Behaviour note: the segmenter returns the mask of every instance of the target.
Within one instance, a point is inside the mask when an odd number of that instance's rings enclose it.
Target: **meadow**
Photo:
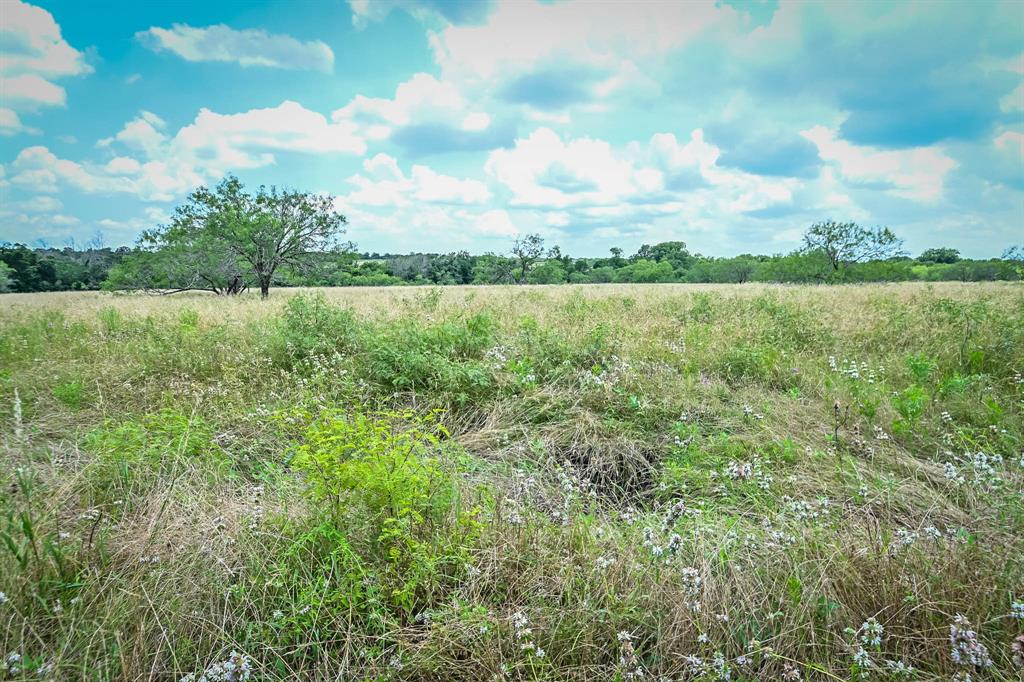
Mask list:
[[[827,285],[589,285],[274,289],[270,298],[52,293],[0,295],[0,680],[248,680],[1020,680],[1024,669],[1024,289],[1017,283]]]

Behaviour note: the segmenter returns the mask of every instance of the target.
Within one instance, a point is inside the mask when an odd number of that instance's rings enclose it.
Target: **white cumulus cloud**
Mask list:
[[[334,55],[329,46],[319,40],[303,41],[287,35],[270,33],[261,29],[248,29],[238,30],[222,24],[203,27],[195,27],[184,24],[173,24],[171,28],[152,27],[135,35],[145,45],[155,51],[169,51],[190,62],[232,62],[245,66],[257,66],[299,70],[312,70],[330,73],[333,69]]]
[[[42,106],[63,106],[67,98],[64,89],[52,80],[91,73],[93,69],[85,61],[82,53],[63,40],[60,27],[49,12],[39,7],[16,0],[7,0],[2,5],[2,20],[0,26],[0,106],[25,110],[33,110]]]
[[[836,131],[820,125],[800,133],[817,146],[820,157],[826,161],[833,162],[841,175],[847,180],[864,183],[881,183],[891,185],[890,194],[921,202],[933,202],[942,198],[945,175],[957,167],[957,162],[936,146],[894,150],[882,150],[869,146],[859,146],[839,138]]]

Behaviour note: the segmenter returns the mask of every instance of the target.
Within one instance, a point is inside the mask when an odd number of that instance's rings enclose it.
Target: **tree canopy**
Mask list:
[[[846,264],[889,258],[903,254],[902,241],[888,228],[865,228],[853,222],[838,222],[830,220],[812,225],[804,235],[805,251],[820,251],[827,259],[833,270],[837,271]]]
[[[286,189],[260,187],[253,193],[247,192],[237,177],[229,176],[214,188],[200,187],[192,192],[185,203],[177,208],[169,224],[145,232],[139,243],[150,255],[140,255],[121,269],[129,282],[132,275],[173,291],[204,289],[220,294],[236,294],[251,285],[259,286],[261,298],[267,298],[276,273],[284,266],[301,271],[312,268],[323,254],[341,248],[338,238],[344,231],[346,218],[335,210],[333,197]]]

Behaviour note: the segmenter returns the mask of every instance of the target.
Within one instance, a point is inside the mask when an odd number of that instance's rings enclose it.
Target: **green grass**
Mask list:
[[[271,301],[60,294],[3,297],[0,305],[0,653],[20,655],[0,670],[0,679],[177,680],[232,663],[236,679],[474,680],[715,679],[948,679],[961,672],[986,681],[1018,679],[1024,594],[1024,289],[1011,283],[842,287],[684,286],[501,287],[278,292]],[[960,665],[951,656],[950,627],[960,613],[967,619],[991,666]],[[861,641],[871,617],[884,627],[880,643]]]

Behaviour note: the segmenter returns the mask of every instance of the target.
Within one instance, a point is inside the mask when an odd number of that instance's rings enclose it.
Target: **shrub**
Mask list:
[[[293,360],[341,351],[351,350],[357,346],[359,326],[351,311],[329,304],[321,292],[313,296],[297,295],[290,298],[287,303],[280,324],[281,332],[287,356]]]
[[[439,455],[449,434],[439,422],[439,413],[420,415],[410,411],[371,414],[325,413],[307,428],[304,441],[296,450],[291,464],[305,475],[313,499],[327,503],[333,523],[339,528],[366,531],[366,540],[361,547],[368,559],[383,563],[389,602],[408,616],[431,601],[433,595],[460,576],[468,559],[467,545],[475,536],[474,514],[458,512],[456,484]],[[367,528],[360,530],[360,518]]]

